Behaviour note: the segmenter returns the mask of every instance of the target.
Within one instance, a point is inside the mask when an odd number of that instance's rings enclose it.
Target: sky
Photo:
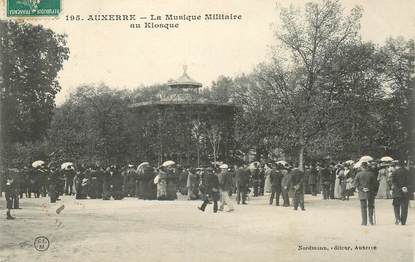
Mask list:
[[[259,63],[267,59],[270,54],[270,45],[274,44],[273,27],[279,23],[278,16],[280,8],[291,4],[301,7],[307,1],[295,0],[231,0],[223,1],[201,0],[171,0],[167,1],[157,0],[148,1],[138,0],[62,0],[63,13],[57,18],[30,20],[33,24],[39,23],[59,33],[67,33],[67,44],[70,50],[70,56],[59,75],[59,79],[62,89],[56,99],[57,105],[61,105],[80,84],[104,83],[118,89],[132,89],[139,86],[166,82],[170,79],[179,77],[182,73],[184,64],[188,66],[188,74],[194,79],[208,86],[221,75],[232,76],[249,72]],[[387,37],[403,36],[407,38],[415,38],[415,0],[342,0],[342,4],[347,10],[356,5],[361,5],[364,9],[364,15],[361,21],[361,31],[363,40],[382,44]],[[170,13],[179,15],[183,14],[228,13],[242,15],[242,19],[237,21],[220,21],[180,22],[179,28],[171,29],[133,29],[129,27],[130,22],[111,22],[107,21],[93,22],[85,20],[89,14],[134,14],[138,17],[147,17],[151,14],[163,16]],[[66,15],[82,15],[84,21],[66,21]]]

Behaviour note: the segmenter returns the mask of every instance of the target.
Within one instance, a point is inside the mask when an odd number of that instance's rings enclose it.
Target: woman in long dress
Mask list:
[[[188,195],[188,189],[187,185],[189,173],[189,168],[181,168],[179,169],[178,186],[178,191],[179,191],[181,195]]]
[[[378,192],[376,196],[377,199],[389,199],[390,197],[390,195],[388,183],[388,172],[387,168],[383,168],[379,170],[379,171],[377,179],[379,183],[379,187]]]
[[[157,199],[160,200],[166,200],[167,198],[167,173],[165,172],[163,167],[162,166],[158,172],[158,176],[156,177],[157,191]]]
[[[194,169],[190,169],[188,172],[187,183],[186,187],[187,185],[188,194],[187,192],[188,198],[188,200],[194,200],[199,198],[199,194],[198,193],[199,189],[198,187],[199,183],[199,179],[198,175]]]
[[[266,193],[270,193],[271,191],[271,185],[272,187],[270,177],[271,171],[271,167],[266,164],[265,167],[265,183],[264,190]]]
[[[341,190],[341,180],[343,175],[344,169],[343,171],[343,166],[339,166],[337,170],[336,171],[336,175],[334,191],[334,198],[337,199],[341,199],[342,195]]]
[[[167,186],[166,190],[167,194],[167,199],[169,200],[173,200],[177,199],[177,193],[179,176],[177,168],[173,169],[174,168],[167,168],[167,172],[166,170],[167,176]]]
[[[144,165],[139,169],[138,174],[138,182],[139,186],[138,191],[138,198],[142,199],[151,200],[156,198],[157,196],[157,185],[154,184],[154,177],[156,176],[153,168],[149,165]]]
[[[349,198],[352,194],[353,196],[354,186],[354,175],[352,170],[350,166],[346,164],[343,175],[344,183],[343,181],[345,190],[344,193],[344,198],[345,200],[349,200]]]

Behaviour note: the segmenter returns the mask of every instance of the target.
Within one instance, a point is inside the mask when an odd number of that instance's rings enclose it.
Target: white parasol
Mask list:
[[[36,168],[45,164],[45,162],[41,160],[36,160],[38,161],[34,161],[32,164],[32,167]]]
[[[166,161],[161,165],[164,167],[168,167],[173,165],[176,164],[174,161],[170,160]]]
[[[142,162],[142,163],[138,165],[137,170],[138,170],[144,166],[149,165],[151,164],[148,162]]]
[[[153,179],[154,184],[158,184],[159,180],[159,175],[157,175],[154,179],[154,181]]]
[[[366,155],[367,156],[362,156],[358,162],[369,162],[374,160],[373,157]]]
[[[388,156],[385,156],[380,159],[382,162],[390,162],[394,160],[393,158]]]
[[[61,165],[61,169],[65,170],[72,169],[73,167],[73,163],[71,162],[66,162]]]

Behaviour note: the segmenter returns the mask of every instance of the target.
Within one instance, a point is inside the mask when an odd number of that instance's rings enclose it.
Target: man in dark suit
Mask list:
[[[236,198],[237,204],[241,204],[240,203],[242,199],[242,204],[247,204],[246,202],[248,187],[250,175],[248,170],[246,164],[242,164],[244,165],[242,166],[236,170],[235,175],[235,181],[237,190],[236,195],[237,193]]]
[[[281,193],[281,184],[283,175],[282,175],[281,171],[280,171],[282,167],[278,164],[278,166],[275,166],[277,165],[273,163],[272,165],[272,169],[270,171],[271,190],[271,195],[269,200],[269,204],[272,205],[273,203],[274,195],[276,199],[276,206],[279,206],[279,201]]]
[[[203,202],[201,206],[197,208],[202,211],[205,211],[206,206],[209,204],[209,197],[210,197],[213,203],[213,212],[217,214],[218,208],[218,200],[220,199],[220,195],[219,188],[220,187],[219,182],[218,176],[215,175],[213,169],[208,167],[202,176],[200,187],[199,187],[202,193],[202,198]]]
[[[330,195],[331,174],[329,169],[326,165],[322,167],[319,167],[319,174],[321,179],[321,183],[323,194],[323,198],[324,200],[328,200]]]
[[[115,165],[111,166],[110,174],[111,176],[111,190],[112,196],[114,199],[115,200],[120,200],[124,197],[122,188],[123,184],[123,178],[121,174],[121,171],[117,165]]]
[[[13,197],[14,191],[13,184],[14,182],[12,178],[8,178],[7,177],[5,187],[4,185],[6,203],[7,207],[7,219],[14,219],[14,218],[10,213],[10,211],[13,207]]]
[[[318,176],[318,172],[314,164],[312,164],[312,165],[309,172],[308,182],[310,189],[312,195],[315,196],[317,195],[317,190]]]
[[[297,210],[299,205],[301,209],[301,210],[305,211],[304,202],[304,174],[301,170],[297,168],[293,168],[291,171],[291,183],[294,190],[294,195],[293,199],[294,205],[294,210]]]
[[[59,172],[56,167],[51,167],[50,170],[48,178],[48,192],[50,199],[51,203],[55,203],[57,200],[58,196],[57,185],[59,181]]]
[[[369,223],[374,226],[374,218],[375,198],[377,191],[378,187],[377,183],[377,179],[374,173],[370,170],[367,162],[363,162],[361,166],[362,170],[357,173],[355,179],[355,186],[358,190],[358,194],[360,201],[361,207],[362,225],[367,226],[367,218],[369,214]]]
[[[16,204],[18,204],[18,199],[19,197],[17,189],[17,184],[15,180],[16,174],[19,171],[16,168],[6,169],[6,183],[4,187],[5,195],[7,210],[7,214],[6,218],[9,220],[16,219],[11,215],[10,210],[16,207]]]
[[[73,184],[76,173],[76,172],[72,165],[71,167],[63,170],[63,175],[65,180],[64,193],[67,195],[72,195],[74,194],[73,189]]]
[[[335,199],[334,195],[334,191],[336,176],[336,169],[334,164],[332,163],[331,163],[328,168],[330,174],[330,178],[329,195],[329,199]]]
[[[252,180],[253,192],[253,196],[255,197],[259,196],[259,191],[261,179],[260,176],[260,172],[258,163],[254,163],[254,168],[252,169],[250,169]]]
[[[264,195],[265,189],[265,167],[262,165],[260,165],[259,168],[259,177],[260,181],[259,190],[259,195],[262,196]]]
[[[406,224],[410,194],[409,190],[410,180],[409,171],[403,167],[403,163],[399,163],[401,164],[397,166],[397,169],[392,173],[390,182],[391,184],[391,193],[393,200],[392,204],[393,204],[395,216],[395,224],[397,225],[401,224],[404,225]]]
[[[28,194],[29,194],[29,199],[31,196],[31,194],[33,191],[35,199],[40,197],[40,175],[38,171],[38,168],[35,168],[31,170],[29,177],[30,186]]]
[[[281,171],[283,175],[281,183],[282,193],[283,201],[283,205],[284,207],[288,207],[290,206],[289,195],[288,195],[290,184],[291,186],[291,175],[289,172],[288,167],[284,167]]]
[[[108,167],[102,171],[102,199],[105,200],[110,200],[111,196],[111,178],[110,167]]]
[[[98,196],[98,175],[99,173],[95,165],[91,165],[90,172],[88,172],[88,178],[87,176],[89,183],[87,195],[92,199],[96,199]]]

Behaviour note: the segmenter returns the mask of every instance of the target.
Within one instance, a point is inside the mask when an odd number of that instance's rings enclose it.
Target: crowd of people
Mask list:
[[[112,165],[105,167],[97,165],[76,165],[72,163],[65,163],[60,166],[53,164],[46,165],[43,161],[34,167],[9,168],[4,176],[5,181],[3,190],[7,200],[7,219],[13,219],[9,209],[19,209],[19,198],[30,198],[49,197],[52,203],[59,201],[61,195],[73,195],[77,199],[88,199],[120,200],[126,197],[134,197],[147,200],[176,200],[179,194],[184,195],[190,200],[203,200],[199,210],[205,211],[208,204],[213,202],[213,212],[222,211],[226,205],[229,212],[235,210],[230,197],[236,193],[236,204],[248,205],[248,198],[261,196],[269,192],[269,204],[279,206],[282,197],[281,207],[293,206],[294,210],[305,210],[304,201],[304,194],[315,196],[321,192],[323,200],[334,199],[347,200],[357,192],[362,205],[362,224],[367,224],[367,216],[370,224],[374,224],[373,218],[374,198],[393,198],[397,223],[405,224],[407,209],[402,203],[402,192],[396,190],[398,181],[407,189],[408,202],[413,197],[414,185],[414,175],[413,168],[395,161],[361,161],[355,162],[350,160],[340,163],[323,162],[305,165],[303,169],[292,166],[284,161],[257,161],[253,163],[229,166],[223,163],[216,163],[197,168],[178,165],[172,161],[167,161],[157,168],[145,161],[137,166],[130,164],[124,166]],[[394,179],[394,174],[403,169],[407,171],[404,179]],[[403,206],[404,220],[397,212],[397,206]],[[364,176],[360,176],[362,172],[369,173],[369,180]],[[362,192],[369,189],[370,193]],[[396,200],[398,195],[401,200]]]

